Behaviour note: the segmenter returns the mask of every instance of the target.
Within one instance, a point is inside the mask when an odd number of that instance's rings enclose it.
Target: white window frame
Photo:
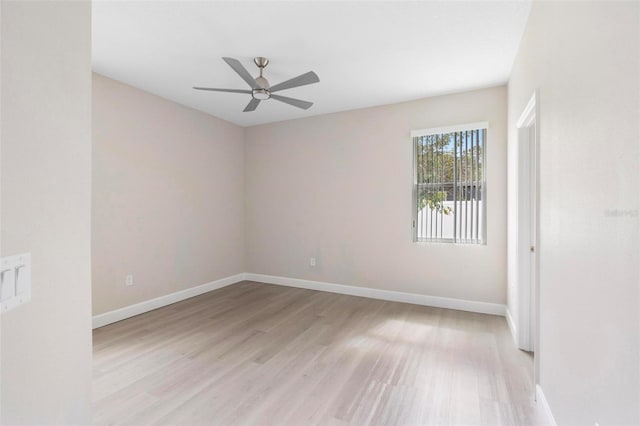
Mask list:
[[[490,124],[486,121],[463,124],[429,128],[410,131],[410,140],[413,160],[412,205],[411,233],[413,242],[419,245],[427,245],[435,243],[440,243],[461,245],[468,246],[486,246],[488,237],[487,220],[487,172],[488,168],[487,163],[487,143],[490,139]],[[417,166],[416,146],[414,138],[418,137],[474,130],[485,129],[486,131],[483,143],[482,162],[483,166],[481,199],[482,201],[482,236],[479,235],[480,242],[470,242],[457,236],[453,238],[437,238],[426,240],[418,239],[418,229],[417,223],[418,217],[417,207],[418,197]]]

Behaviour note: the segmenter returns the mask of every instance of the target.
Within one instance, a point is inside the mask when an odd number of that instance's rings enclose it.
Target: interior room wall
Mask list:
[[[539,89],[540,221],[540,345],[538,352],[540,384],[558,424],[640,424],[640,401],[639,240],[638,214],[640,183],[638,178],[639,158],[640,3],[634,2],[534,2],[528,24],[509,82],[509,148],[510,180],[514,178],[517,143],[515,124],[535,89]],[[510,281],[509,308],[515,308],[515,282]],[[514,210],[510,209],[510,223],[515,223]]]
[[[99,75],[93,74],[93,192],[92,213],[93,315],[99,314],[244,272],[244,205],[243,128]],[[126,275],[133,275],[133,286],[125,286]]]
[[[506,297],[506,86],[469,92],[250,127],[245,130],[246,236],[247,272],[388,290],[503,304]],[[417,244],[412,241],[412,214],[413,152],[410,130],[469,123],[487,120],[490,124],[487,152],[487,196],[488,242],[486,246],[442,244]],[[316,267],[310,267],[310,257],[316,257]]]
[[[2,256],[31,252],[32,259],[32,301],[2,315],[2,339],[1,424],[6,425],[86,425],[91,423],[91,283],[90,260],[91,144],[91,4],[87,1],[52,2],[22,2],[2,1],[1,6],[1,76],[2,80],[1,109],[2,162],[1,167],[1,238]]]

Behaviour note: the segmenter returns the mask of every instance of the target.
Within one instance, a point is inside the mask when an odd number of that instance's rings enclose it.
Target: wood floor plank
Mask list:
[[[493,316],[290,288],[246,281],[94,330],[94,374],[93,393],[94,425],[512,425],[538,424],[542,419],[533,399],[532,356],[515,348],[504,319]]]

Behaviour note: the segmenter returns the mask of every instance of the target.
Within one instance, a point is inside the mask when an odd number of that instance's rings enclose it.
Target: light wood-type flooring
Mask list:
[[[503,317],[390,302],[258,283],[246,281],[94,330],[93,416],[95,424],[158,425],[458,425],[538,424],[541,420],[533,401],[532,356],[516,349]]]

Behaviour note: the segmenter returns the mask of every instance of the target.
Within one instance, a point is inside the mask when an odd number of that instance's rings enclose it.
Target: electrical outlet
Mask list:
[[[316,265],[316,259],[315,257],[311,257],[309,261],[309,266],[311,267],[315,267]]]
[[[125,279],[125,285],[128,286],[133,286],[133,275],[127,275]]]

